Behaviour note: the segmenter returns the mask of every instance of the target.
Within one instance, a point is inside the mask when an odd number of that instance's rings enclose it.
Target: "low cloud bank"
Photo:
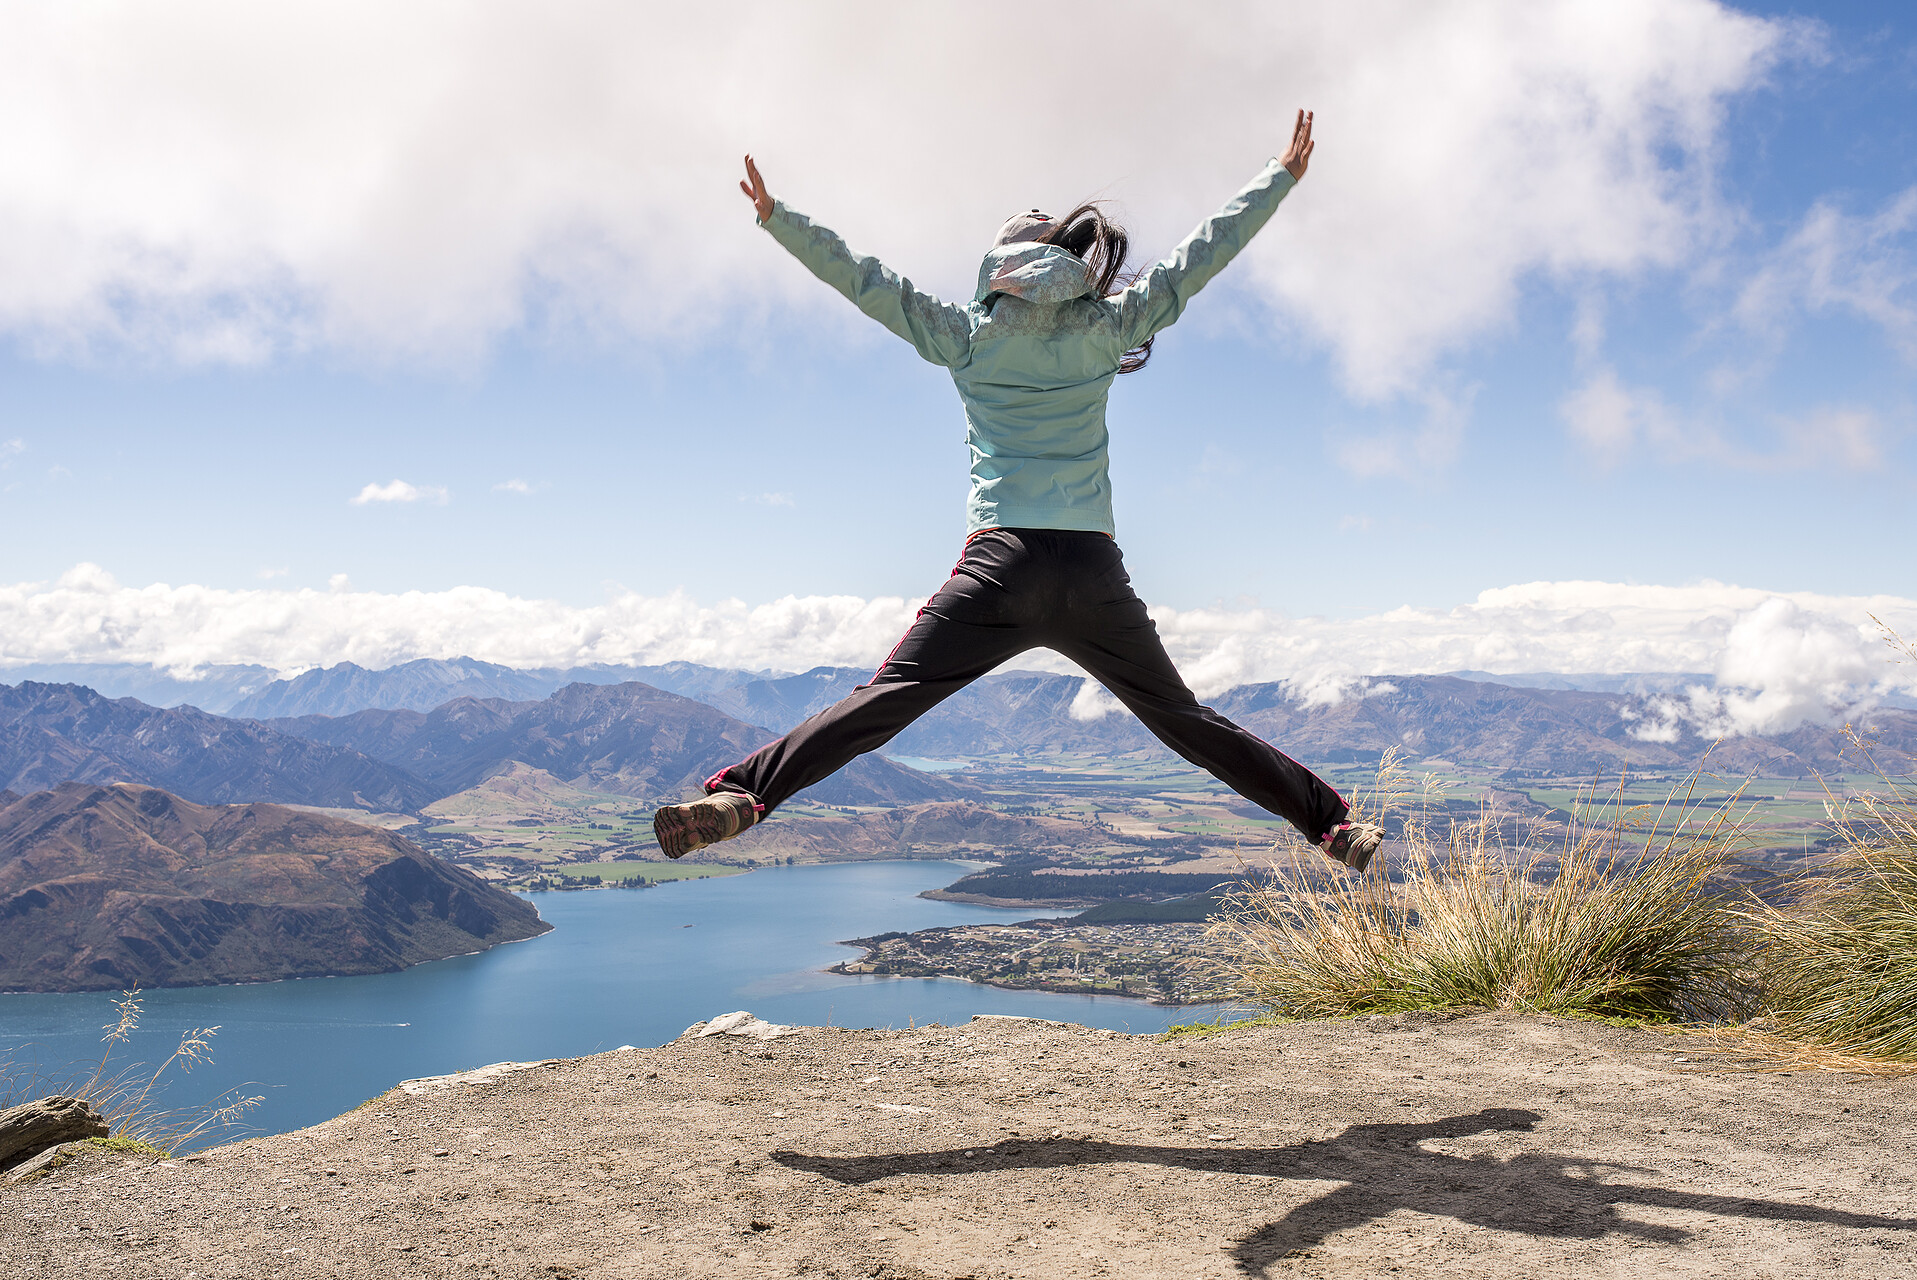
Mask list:
[[[1917,670],[1895,664],[1872,615],[1908,636],[1917,634],[1917,599],[1772,592],[1711,582],[1675,587],[1573,581],[1529,583],[1489,590],[1451,609],[1402,608],[1354,619],[1294,618],[1269,610],[1154,610],[1160,633],[1195,689],[1206,696],[1248,681],[1284,681],[1321,704],[1388,691],[1370,677],[1451,671],[1620,673],[1711,672],[1713,682],[1646,703],[1633,731],[1649,740],[1671,740],[1687,725],[1706,733],[1768,733],[1851,715],[1892,691],[1917,690]],[[180,678],[219,664],[258,664],[289,674],[346,660],[375,669],[418,658],[470,657],[517,667],[652,664],[681,660],[720,666],[801,670],[817,665],[875,666],[893,646],[921,602],[897,597],[793,596],[759,604],[625,593],[585,606],[519,597],[481,587],[390,593],[356,591],[342,580],[333,590],[122,585],[98,565],[81,564],[55,582],[0,585],[0,671],[32,663],[147,663]],[[1054,655],[1037,651],[1017,661],[1020,667],[1075,670]],[[1087,719],[1112,709],[1088,691],[1072,709]]]

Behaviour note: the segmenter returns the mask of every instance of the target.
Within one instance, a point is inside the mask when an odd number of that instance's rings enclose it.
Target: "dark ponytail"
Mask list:
[[[1095,297],[1104,298],[1129,286],[1137,276],[1124,274],[1130,238],[1124,229],[1106,218],[1095,202],[1086,202],[1051,224],[1035,241],[1060,247],[1086,261],[1090,272]],[[1121,375],[1144,368],[1150,356],[1154,339],[1149,340],[1122,355],[1118,371]]]

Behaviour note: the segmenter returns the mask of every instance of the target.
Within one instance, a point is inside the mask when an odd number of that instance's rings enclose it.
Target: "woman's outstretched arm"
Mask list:
[[[1121,338],[1126,349],[1135,348],[1178,318],[1188,301],[1228,263],[1269,219],[1279,204],[1306,171],[1315,144],[1312,138],[1312,114],[1299,110],[1291,142],[1284,156],[1273,160],[1218,213],[1199,225],[1167,259],[1155,265],[1119,296]]]
[[[754,207],[759,223],[821,280],[835,288],[865,313],[914,346],[926,360],[950,367],[963,363],[969,351],[970,329],[966,312],[916,288],[871,256],[855,256],[836,234],[789,209],[771,197],[751,156],[744,157],[748,178],[739,185]]]

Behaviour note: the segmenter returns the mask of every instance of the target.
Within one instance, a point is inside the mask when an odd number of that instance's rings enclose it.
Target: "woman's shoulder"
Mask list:
[[[1057,303],[1037,303],[1005,294],[997,294],[983,301],[970,304],[969,317],[975,340],[1020,336],[1062,340],[1079,337],[1093,341],[1105,337],[1116,338],[1120,315],[1117,300],[1083,297]]]

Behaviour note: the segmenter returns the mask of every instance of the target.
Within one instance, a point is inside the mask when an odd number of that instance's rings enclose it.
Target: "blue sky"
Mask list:
[[[755,148],[774,191],[943,294],[962,293],[1000,210],[1111,193],[1153,257],[1280,149],[1294,102],[1320,110],[1315,168],[1246,258],[1161,339],[1150,369],[1115,388],[1111,422],[1119,533],[1141,593],[1164,609],[1339,621],[1456,610],[1490,589],[1529,583],[1735,584],[1868,632],[1855,600],[1917,597],[1908,562],[1917,457],[1917,10],[1899,5],[1530,5],[1573,32],[1496,5],[1356,5],[1296,23],[1256,11],[1186,31],[1171,7],[1132,6],[1139,27],[1164,29],[1166,72],[1111,70],[1136,103],[1060,140],[1059,111],[1099,85],[1059,66],[995,67],[989,53],[1014,8],[935,6],[894,21],[880,5],[825,5],[796,33],[761,6],[726,50],[697,17],[585,5],[561,23],[506,5],[452,33],[418,21],[367,56],[348,37],[375,9],[284,7],[282,20],[219,4],[178,6],[174,32],[142,31],[137,7],[80,6],[77,21],[6,16],[14,60],[56,49],[11,90],[0,216],[18,229],[0,299],[0,583],[17,584],[0,659],[102,658],[111,648],[35,633],[29,601],[84,563],[128,590],[191,584],[265,604],[298,589],[390,596],[468,586],[580,608],[627,595],[695,601],[923,597],[947,572],[962,536],[963,420],[949,381],[786,261],[730,187],[738,150]],[[259,660],[250,645],[128,650],[160,660]],[[1704,591],[1695,605],[1718,642],[1743,613]],[[287,647],[286,666],[349,656],[318,641]],[[210,79],[166,56],[198,32]],[[854,33],[896,66],[840,62]],[[408,657],[460,639],[440,634],[380,651]],[[351,500],[397,479],[410,500]],[[795,644],[791,666],[841,650]]]

